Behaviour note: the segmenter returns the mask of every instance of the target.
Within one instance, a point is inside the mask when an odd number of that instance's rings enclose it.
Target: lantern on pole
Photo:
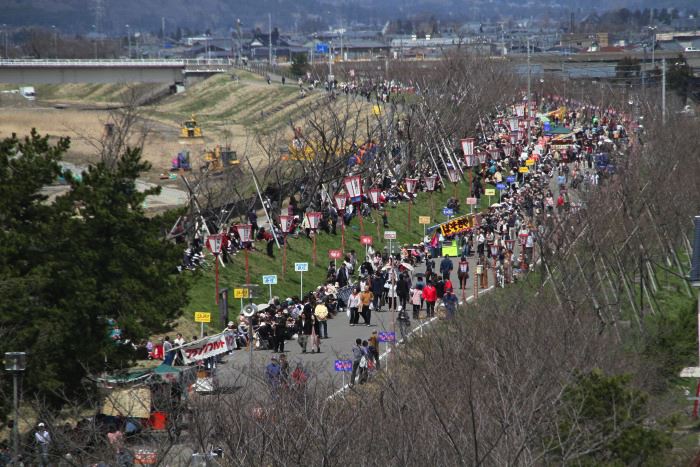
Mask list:
[[[509,120],[510,131],[517,131],[518,127],[518,118],[516,117],[511,117]]]
[[[418,179],[414,178],[405,178],[405,183],[406,191],[409,195],[408,214],[408,221],[407,223],[409,232],[411,228],[411,208],[413,201],[413,196],[416,190],[418,182]]]
[[[206,243],[208,248],[215,257],[215,301],[218,306],[219,294],[219,254],[221,253],[223,241],[223,236],[219,234],[215,235],[211,235],[206,238]]]
[[[312,254],[314,265],[317,261],[316,248],[316,242],[317,230],[319,226],[322,214],[319,212],[308,212],[307,216],[309,227],[313,234],[313,247]]]
[[[461,144],[464,157],[465,156],[469,156],[473,155],[474,149],[474,138],[466,138],[461,140]]]
[[[283,277],[286,273],[287,245],[287,235],[290,231],[292,227],[293,223],[293,216],[289,215],[280,215],[279,219],[280,221],[280,225],[283,235],[284,240],[283,259]]]
[[[489,150],[490,155],[492,160],[500,160],[501,151],[497,148],[493,148]]]
[[[379,204],[379,198],[381,191],[381,190],[377,188],[373,188],[369,190],[369,195],[371,203],[376,206]]]
[[[479,151],[477,154],[477,156],[479,164],[483,165],[486,163],[487,153],[484,151]]]
[[[242,244],[250,243],[252,240],[252,224],[237,224],[236,229]],[[246,284],[250,284],[249,263],[249,249],[247,245],[244,245],[245,260],[246,280]]]
[[[435,175],[432,175],[424,177],[424,181],[426,188],[426,190],[430,193],[431,215],[434,219],[435,215],[434,204],[434,191],[436,186],[437,176]]]
[[[454,197],[457,198],[457,185],[460,179],[460,175],[456,168],[452,167],[449,167],[447,171],[448,178],[454,185]]]
[[[513,148],[513,145],[510,143],[505,143],[503,146],[505,156],[509,158],[511,156]]]
[[[361,178],[358,174],[354,176],[349,176],[344,178],[344,184],[347,195],[350,199],[353,204],[361,204],[362,198],[362,187]],[[358,208],[357,212],[359,220],[360,225],[360,229],[361,235],[364,235],[364,231],[363,220],[362,216],[361,209]]]
[[[338,194],[334,195],[334,199],[338,210],[340,215],[341,223],[341,248],[344,252],[345,242],[345,221],[344,214],[347,202],[347,198],[345,194]]]
[[[511,144],[516,144],[518,140],[518,132],[516,131],[511,131],[510,136],[510,140]]]

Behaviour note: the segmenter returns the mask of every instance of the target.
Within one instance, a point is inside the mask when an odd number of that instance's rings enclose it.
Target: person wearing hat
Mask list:
[[[51,437],[49,433],[46,428],[45,424],[42,422],[37,425],[37,429],[34,436],[38,448],[39,460],[41,466],[49,466],[49,453],[51,441]]]
[[[453,319],[455,314],[458,302],[458,298],[453,292],[452,287],[447,287],[444,294],[442,298],[442,302],[447,312],[447,319]]]

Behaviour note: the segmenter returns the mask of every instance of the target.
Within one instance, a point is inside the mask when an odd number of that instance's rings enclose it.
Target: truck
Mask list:
[[[30,86],[25,86],[27,87],[20,87],[19,91],[21,96],[29,100],[35,100],[36,95],[34,87]]]

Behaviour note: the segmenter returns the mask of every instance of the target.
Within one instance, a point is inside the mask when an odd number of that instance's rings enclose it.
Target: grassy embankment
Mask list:
[[[328,250],[341,248],[341,232],[339,228],[336,236],[320,232],[317,238],[317,261],[314,266],[312,259],[312,241],[302,236],[296,239],[290,236],[287,251],[287,265],[286,274],[282,275],[283,252],[275,247],[275,259],[266,256],[264,242],[257,242],[256,247],[260,250],[249,253],[249,268],[251,283],[259,284],[259,298],[255,299],[256,304],[266,302],[270,296],[268,287],[262,285],[262,275],[273,274],[278,275],[278,284],[272,287],[272,294],[284,298],[300,294],[300,274],[294,271],[294,262],[309,262],[309,271],[303,276],[304,292],[314,289],[324,281],[328,264]],[[452,184],[441,193],[436,192],[434,196],[435,216],[431,212],[430,194],[421,193],[411,208],[411,229],[408,228],[408,203],[401,203],[395,208],[388,208],[389,227],[385,230],[393,230],[397,232],[397,239],[392,245],[419,242],[423,235],[423,226],[418,224],[418,216],[430,216],[432,221],[442,222],[447,219],[441,213],[442,209],[449,197],[454,195]],[[215,304],[214,289],[214,270],[213,265],[208,270],[196,273],[191,278],[190,301],[177,328],[185,331],[194,330],[193,316],[195,311],[212,311],[212,330],[218,329],[218,310]],[[228,287],[232,289],[245,283],[245,255],[239,252],[225,268],[220,267],[220,288]],[[388,248],[389,242],[383,240],[384,230],[379,214],[375,211],[372,215],[376,223],[371,223],[369,219],[364,219],[364,233],[373,237],[375,249]],[[354,250],[364,257],[364,247],[359,243],[360,229],[358,219],[354,218],[350,225],[346,229],[346,251]],[[463,203],[468,194],[469,186],[466,181],[458,185],[458,197]],[[230,299],[230,315],[235,317],[240,309],[240,300]],[[487,207],[489,202],[488,197],[482,197],[480,209]],[[462,204],[462,213],[469,212],[467,207]],[[492,197],[491,202],[498,202],[497,197]]]

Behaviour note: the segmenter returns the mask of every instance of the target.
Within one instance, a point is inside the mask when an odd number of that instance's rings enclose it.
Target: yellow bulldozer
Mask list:
[[[202,138],[203,136],[201,128],[197,122],[194,114],[192,114],[190,119],[185,121],[182,125],[180,131],[180,137],[184,139],[197,138]]]
[[[218,145],[211,149],[205,150],[203,157],[204,165],[199,169],[203,172],[216,173],[223,173],[226,169],[239,166],[240,162],[237,157],[237,153],[228,146],[223,147]]]

